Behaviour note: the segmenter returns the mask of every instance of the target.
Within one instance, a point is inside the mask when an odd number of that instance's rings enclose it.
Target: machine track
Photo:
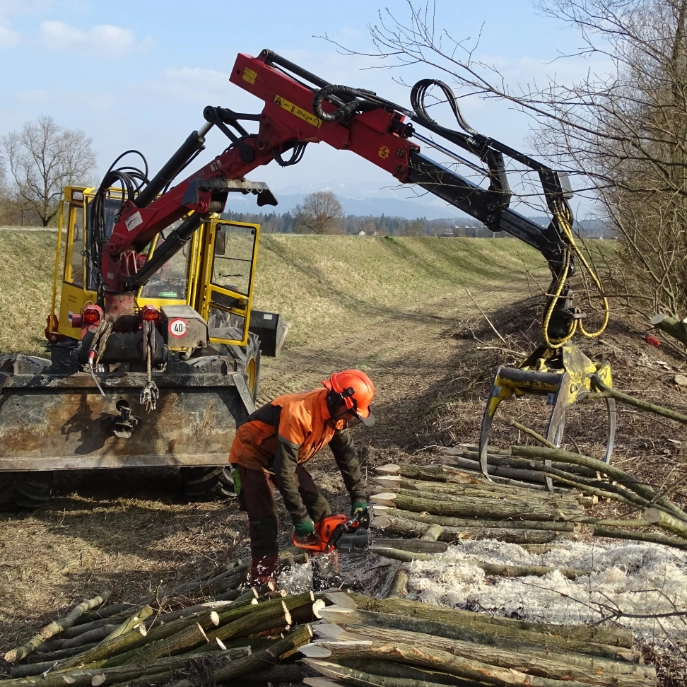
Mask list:
[[[36,509],[48,504],[52,495],[53,472],[0,472],[0,510],[6,511],[11,510]]]

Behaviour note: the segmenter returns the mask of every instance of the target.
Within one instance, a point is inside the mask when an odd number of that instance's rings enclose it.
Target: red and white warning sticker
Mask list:
[[[187,322],[183,319],[177,318],[169,321],[169,332],[171,336],[178,337],[182,337],[186,334],[187,330]]]

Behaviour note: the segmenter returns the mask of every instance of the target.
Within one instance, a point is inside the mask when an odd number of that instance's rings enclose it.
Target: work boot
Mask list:
[[[250,581],[252,585],[267,584],[271,583],[276,584],[276,576],[278,561],[278,553],[261,556],[252,556],[251,572],[250,577]]]

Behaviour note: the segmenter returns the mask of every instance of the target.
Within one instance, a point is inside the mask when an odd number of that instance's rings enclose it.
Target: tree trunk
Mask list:
[[[132,662],[146,664],[151,661],[160,658],[173,656],[177,654],[188,652],[203,644],[207,644],[209,640],[202,626],[197,622],[192,625],[168,637],[146,645],[137,651],[133,657],[127,661],[124,665],[134,663]],[[108,667],[107,663],[104,667]]]
[[[519,565],[494,564],[471,559],[464,562],[480,568],[488,575],[494,576],[509,577],[542,576],[557,571],[569,579],[574,579],[589,573],[580,569],[560,568],[553,566]],[[411,562],[415,560],[431,561],[436,559],[436,555],[411,552],[385,547],[371,546],[369,551],[381,556],[405,562]]]
[[[687,541],[681,538],[675,537],[670,537],[662,534],[642,532],[594,525],[594,536],[601,537],[647,542],[661,544],[685,550],[687,550]]]
[[[354,643],[320,643],[317,648],[329,650],[333,661],[344,659],[383,659],[444,672],[468,679],[495,685],[514,685],[526,687],[563,687],[560,682],[525,674],[519,671],[499,668],[473,659],[466,659],[440,650],[403,644],[392,644],[381,642],[373,642],[367,646]],[[304,659],[305,663],[323,673],[323,665],[330,662],[308,659]],[[583,683],[575,681],[567,681],[564,687],[582,687]],[[309,647],[303,647],[302,652],[306,651]],[[337,669],[335,664],[331,669]]]
[[[9,651],[5,654],[4,658],[6,662],[11,663],[20,660],[33,652],[37,647],[48,639],[70,627],[75,623],[77,619],[87,611],[92,609],[104,603],[112,592],[108,591],[98,596],[83,602],[75,607],[65,618],[51,623],[45,627],[35,636],[24,645],[15,649]]]
[[[128,681],[144,675],[155,675],[166,673],[171,678],[188,664],[189,656],[181,656],[159,659],[146,664],[137,664],[108,668],[78,669],[57,672],[53,671],[44,676],[26,677],[7,680],[2,683],[3,687],[66,687],[90,687],[95,677],[97,684],[104,684],[108,686],[118,682]],[[246,651],[241,649],[233,649],[219,653],[218,657],[238,662],[246,655]]]
[[[513,455],[528,457],[538,461],[557,458],[566,460],[571,463],[591,468],[605,474],[610,478],[638,495],[687,522],[687,514],[664,497],[660,496],[649,486],[640,482],[636,478],[613,466],[590,457],[555,449],[527,446],[512,446]]]
[[[342,666],[369,673],[372,679],[387,678],[405,678],[420,681],[424,687],[434,687],[434,685],[446,685],[458,687],[474,687],[478,684],[447,673],[425,670],[404,664],[383,660],[366,660],[346,659],[339,662]],[[391,687],[394,683],[386,683],[386,687]],[[400,687],[405,687],[404,683],[399,683]]]
[[[683,521],[664,511],[657,508],[648,508],[643,513],[643,519],[660,527],[666,529],[684,539],[687,539],[687,522]]]
[[[407,586],[409,579],[408,573],[402,568],[398,568],[386,595],[387,598],[395,597],[404,598],[407,594]]]
[[[112,632],[106,639],[113,639],[135,629],[148,618],[153,614],[153,610],[151,606],[147,605],[141,609],[136,611]]]
[[[446,527],[463,528],[483,527],[493,529],[502,529],[548,530],[560,532],[574,532],[576,528],[574,522],[560,522],[513,519],[498,520],[482,519],[463,519],[405,510],[390,508],[379,512],[385,517],[397,517],[422,523],[442,525]]]
[[[309,625],[304,625],[282,640],[276,641],[273,646],[241,659],[234,660],[214,671],[212,678],[215,683],[223,683],[245,675],[263,670],[269,666],[275,665],[279,660],[281,656],[307,643],[313,635]],[[194,683],[189,680],[180,680],[173,683],[170,687],[193,687]]]
[[[612,685],[626,685],[645,684],[647,680],[656,680],[656,669],[652,666],[612,661],[573,653],[555,652],[539,649],[529,649],[525,652],[519,652],[504,648],[482,645],[478,643],[446,639],[433,635],[365,625],[358,625],[347,628],[352,632],[380,641],[429,646],[449,652],[467,659],[474,659],[503,668],[510,668],[526,673],[558,680],[573,680]]]
[[[631,648],[633,644],[633,634],[631,630],[618,628],[581,625],[559,625],[551,623],[536,623],[497,616],[492,616],[459,609],[452,609],[424,604],[420,602],[403,599],[377,599],[353,592],[347,593],[362,610],[411,618],[424,619],[450,625],[463,626],[467,624],[479,624],[531,633],[555,636],[581,641],[627,648]]]
[[[378,495],[370,497],[372,502],[391,506],[398,509],[447,516],[472,516],[480,518],[504,519],[511,518],[525,518],[533,520],[560,520],[582,515],[583,509],[578,506],[574,508],[567,504],[564,508],[542,503],[531,503],[499,499],[488,499],[464,497],[457,501],[450,501],[426,498],[416,495],[410,496],[392,493],[389,498],[382,498]]]
[[[473,526],[460,528],[437,525],[429,525],[429,527],[442,528],[438,535],[439,541],[453,543],[464,540],[490,539],[512,543],[549,543],[559,538],[559,533],[555,531],[536,529],[532,530],[522,529],[491,528],[489,521],[475,521]],[[409,537],[422,537],[428,525],[410,519],[397,518],[386,515],[376,517],[372,522],[373,527],[398,536]],[[566,535],[569,540],[571,535]],[[390,542],[389,546],[394,546]]]

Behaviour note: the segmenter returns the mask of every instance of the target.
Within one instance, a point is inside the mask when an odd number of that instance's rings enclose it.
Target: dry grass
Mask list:
[[[39,231],[33,232],[0,230],[0,253],[2,260],[0,267],[0,343],[0,354],[19,352],[44,355],[45,343],[44,330],[49,310],[57,233],[53,231]]]

